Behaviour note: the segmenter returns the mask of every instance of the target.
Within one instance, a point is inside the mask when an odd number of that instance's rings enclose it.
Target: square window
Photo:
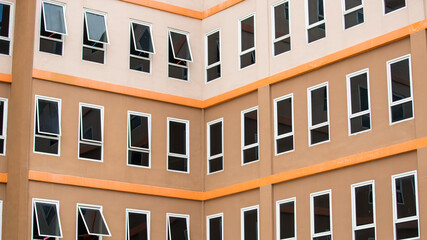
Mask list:
[[[184,120],[172,118],[167,118],[167,125],[168,143],[167,148],[168,152],[167,169],[170,171],[189,173],[189,120]]]
[[[222,171],[224,167],[223,164],[223,156],[224,158],[223,151],[224,147],[223,146],[223,118],[207,123],[207,143],[208,164],[207,162],[208,174],[217,172]]]
[[[249,109],[248,109],[241,112],[241,133],[242,155],[242,165],[258,161],[259,159],[259,142],[258,135],[259,137],[258,130],[258,107],[254,107]]]
[[[384,13],[387,14],[389,13],[405,7],[406,7],[406,0],[383,0],[384,8]]]
[[[82,159],[89,160],[102,161],[103,157],[103,153],[102,149],[103,143],[103,107],[94,105],[80,103],[79,120],[79,158]]]
[[[7,125],[7,120],[8,104],[8,100],[4,98],[0,98],[0,155],[5,155],[6,151],[6,147]]]
[[[142,113],[132,112],[128,111],[128,159],[127,164],[131,166],[135,166],[144,167],[150,168],[150,149],[151,135],[150,137],[151,129],[151,115]]]
[[[108,37],[108,32],[106,22],[106,14],[102,13],[98,13],[93,11],[85,10],[84,12],[83,35],[83,46],[82,59],[85,60],[102,64],[104,64],[105,60],[105,45],[109,44]]]
[[[101,240],[103,236],[111,237],[111,235],[108,226],[102,213],[102,206],[87,205],[77,204],[77,240],[84,240],[88,239],[93,240]]]
[[[34,152],[38,153],[42,153],[54,155],[59,155],[60,151],[61,122],[61,99],[39,96],[35,96],[35,117],[34,140]]]
[[[12,3],[4,2],[0,2],[0,54],[10,55],[10,50],[12,31],[11,23],[12,21]]]
[[[258,240],[259,238],[259,214],[258,212],[259,206],[257,205],[253,206],[244,208],[241,209],[241,240]]]
[[[32,240],[38,240],[51,239],[51,238],[55,239],[62,238],[62,233],[59,212],[59,201],[37,199],[33,199],[33,217]]]
[[[374,181],[369,181],[361,183],[351,185],[352,205],[353,239],[355,240],[372,239],[376,239],[375,214],[375,196]]]
[[[328,94],[328,83],[326,82],[313,87],[307,89],[308,106],[309,138],[309,145],[312,146],[321,143],[329,141],[329,129]]]
[[[324,38],[326,35],[326,26],[324,8],[324,0],[306,0],[307,9],[306,11],[307,19],[307,23],[306,27],[307,31],[307,39],[308,43]]]
[[[346,75],[347,83],[347,98],[348,108],[349,124],[348,122],[349,130],[349,135],[351,135],[367,131],[371,129],[370,105],[369,80],[369,72],[368,68],[363,70]]]
[[[273,55],[276,56],[291,50],[290,24],[290,20],[289,1],[288,0],[284,1],[281,1],[272,6],[273,26]]]
[[[150,24],[135,22],[137,21],[131,21],[130,26],[130,60],[129,64],[130,69],[143,72],[150,73],[151,71],[151,55],[155,53],[154,45],[153,43],[151,26]]]
[[[138,210],[130,209],[126,209],[126,240],[149,240],[150,238],[150,211]]]
[[[276,202],[276,224],[277,224],[276,228],[277,240],[296,240],[296,198],[288,198],[290,199],[281,200]]]
[[[239,52],[240,65],[240,69],[247,67],[256,63],[255,48],[256,44],[255,43],[255,12],[239,20],[239,41],[240,45]]]
[[[343,8],[344,24],[344,28],[347,29],[362,23],[364,22],[364,17],[363,0],[343,0]]]
[[[220,50],[221,52],[220,43],[220,31],[218,30],[214,30],[216,31],[210,33],[206,35],[206,40],[205,38],[206,44],[206,82],[209,82],[216,79],[221,77],[221,61]]]
[[[189,42],[189,38],[188,33],[186,33],[174,30],[169,30],[168,34],[169,36],[168,46],[169,52],[168,75],[170,78],[174,78],[182,80],[188,81],[189,77],[189,62],[192,62],[192,56],[190,47]]]
[[[39,51],[59,55],[63,55],[63,36],[68,34],[67,33],[65,14],[65,5],[60,3],[46,2],[43,1],[41,11],[40,32]]]
[[[190,228],[189,221],[189,215],[167,213],[167,240],[190,240],[190,232],[189,226]]]
[[[276,151],[275,154],[277,155],[292,151],[294,150],[294,137],[293,102],[293,93],[288,95],[284,96],[274,99],[274,116],[275,138],[275,147]]]
[[[332,225],[331,194],[331,190],[324,191],[310,194],[311,218],[311,234],[312,240],[332,240]]]
[[[217,214],[215,214],[213,215],[207,216],[207,240],[223,240],[223,214],[221,213]]]

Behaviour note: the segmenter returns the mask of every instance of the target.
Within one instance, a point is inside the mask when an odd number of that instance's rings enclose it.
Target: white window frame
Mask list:
[[[360,0],[361,2],[361,4],[360,5],[347,10],[344,8],[346,8],[346,4],[345,1],[347,0],[342,0],[342,4],[343,22],[343,30],[351,29],[352,28],[360,25],[364,23],[365,23],[365,21],[362,23],[357,24],[348,28],[345,27],[345,16],[349,14],[357,11],[361,9],[363,10],[364,18],[365,18],[364,4],[364,0]]]
[[[327,37],[326,26],[326,11],[325,4],[326,0],[323,0],[323,20],[317,21],[316,23],[310,24],[309,21],[309,0],[305,0],[305,6],[306,24],[306,43],[309,44],[316,42]],[[309,42],[309,36],[308,31],[322,24],[325,24],[325,37]]]
[[[79,114],[78,141],[78,159],[92,161],[99,162],[103,162],[104,148],[104,108],[103,106],[84,103],[80,102],[79,105]],[[82,123],[83,125],[82,118],[82,107],[86,107],[91,108],[98,109],[100,110],[101,120],[100,125],[101,123],[101,141],[91,140],[87,140],[83,139],[83,134]],[[101,147],[101,159],[99,160],[84,158],[80,157],[80,145],[81,143],[99,146]]]
[[[189,143],[190,145],[189,137],[190,131],[189,126],[190,128],[190,124],[189,120],[185,120],[176,118],[168,117],[167,120],[167,158],[166,156],[167,164],[166,162],[167,167],[167,171],[175,172],[180,173],[185,173],[189,174],[190,172],[190,153],[189,155],[190,148]],[[185,155],[181,154],[171,153],[169,148],[170,142],[170,133],[169,124],[170,122],[174,122],[183,123],[186,125],[186,153]],[[186,158],[187,160],[187,171],[181,171],[173,170],[169,169],[169,156],[174,157]]]
[[[325,143],[330,142],[331,137],[330,128],[330,118],[329,97],[329,91],[328,82],[325,82],[308,88],[307,91],[307,96],[308,116],[308,135],[309,147],[314,146]],[[317,124],[313,126],[312,123],[312,111],[311,96],[311,92],[318,89],[324,87],[326,87],[327,104],[327,121]],[[327,140],[313,144],[311,144],[311,130],[319,128],[324,126],[328,126],[328,140]]]
[[[245,240],[245,229],[244,222],[245,218],[244,214],[246,211],[257,210],[257,240],[260,240],[259,231],[259,221],[260,223],[259,214],[259,205],[253,205],[255,206],[244,207],[246,208],[241,208],[241,240]]]
[[[109,39],[108,28],[107,13],[97,11],[89,9],[84,9],[84,11],[85,29],[87,32],[89,42],[90,41],[102,44],[110,44]],[[105,25],[107,41],[106,42],[102,42],[97,40],[90,39],[89,28],[88,29],[87,13],[90,13],[96,15],[103,16]]]
[[[155,50],[154,41],[152,33],[152,24],[150,23],[140,21],[132,19],[130,19],[130,30],[129,28],[130,33],[129,36],[132,36],[132,39],[130,39],[134,44],[135,45],[135,38],[132,24],[134,24],[143,25],[148,27],[150,31],[152,44],[153,48],[153,53],[142,51],[137,50],[135,46],[135,50],[141,52],[148,54],[149,58],[141,56],[133,55],[129,52],[129,66],[130,68],[130,58],[134,58],[143,60],[151,62],[150,63],[150,67],[149,72],[140,71],[132,69],[128,68],[130,69],[129,70],[141,73],[150,74],[152,74],[152,55],[155,54]],[[131,45],[129,42],[129,49],[131,49]]]
[[[296,197],[291,197],[293,198],[289,198],[281,200],[276,201],[276,239],[279,240],[296,240],[297,238],[297,223],[296,204]],[[280,229],[281,224],[280,217],[280,205],[283,204],[289,203],[292,202],[294,203],[294,236],[296,237],[287,238],[283,238],[285,239],[280,238],[280,233],[281,227]]]
[[[0,153],[0,156],[4,156],[6,155],[6,151],[7,129],[7,123],[8,105],[8,99],[0,97],[0,102],[2,102],[4,103],[3,120],[3,126],[1,126],[3,131],[2,130],[3,134],[4,135],[0,135],[0,139],[2,139],[4,140],[3,153]],[[0,239],[1,240],[1,237]]]
[[[218,79],[222,78],[222,73],[220,77],[208,81],[207,77],[207,70],[218,66],[219,65],[221,69],[222,56],[221,51],[221,29],[219,28],[208,32],[205,36],[205,83],[207,84],[213,81],[220,80]],[[208,63],[209,52],[208,49],[208,37],[213,34],[217,33],[218,31],[219,37],[219,43],[220,41],[219,48],[219,53],[220,51],[219,57],[219,61],[214,63],[210,65]]]
[[[260,155],[258,155],[258,159],[247,163],[244,163],[244,150],[255,147],[258,147],[258,153],[260,153],[260,149],[259,142],[260,142],[259,135],[259,111],[258,106],[257,106],[241,111],[241,158],[241,166],[247,165],[253,163],[260,161]],[[257,142],[249,145],[245,146],[245,132],[244,115],[249,112],[253,111],[256,110],[257,112]]]
[[[168,232],[170,232],[170,226],[169,217],[183,218],[186,219],[187,229],[188,235],[188,239],[186,240],[190,240],[190,215],[185,214],[167,213],[166,216],[166,240],[168,240]],[[173,237],[171,236],[170,236],[171,238]]]
[[[239,70],[245,69],[256,64],[257,63],[256,58],[257,58],[256,51],[256,16],[255,12],[253,12],[239,19],[238,26],[238,42],[239,60],[239,64],[238,66]],[[242,47],[241,43],[242,35],[241,33],[242,29],[241,30],[242,21],[246,20],[247,19],[251,17],[253,17],[254,25],[254,47],[242,51]],[[242,68],[241,67],[241,56],[253,51],[255,51],[255,63],[249,65]]]
[[[104,65],[107,63],[106,54],[106,44],[109,44],[109,39],[107,21],[107,14],[102,12],[95,11],[90,9],[83,9],[83,20],[85,24],[83,31],[86,31],[89,42],[90,41],[102,44],[102,48],[96,47],[97,46],[86,45],[84,42],[84,33],[82,33],[82,61],[89,62],[96,64],[99,64]],[[93,41],[89,39],[89,34],[87,26],[86,14],[87,12],[98,15],[100,15],[104,16],[106,26],[106,30],[108,43],[101,42],[97,41]],[[83,59],[83,50],[85,47],[91,49],[97,50],[99,51],[103,51],[103,63],[100,63],[88,60]]]
[[[224,239],[224,220],[223,213],[219,213],[211,215],[210,215],[206,217],[206,238],[207,240],[211,240],[210,237],[210,220],[216,218],[221,218],[221,239]]]
[[[50,97],[43,96],[39,95],[35,95],[34,122],[34,124],[33,153],[55,156],[60,156],[61,144],[61,138],[62,134],[61,127],[61,110],[62,106],[61,103],[61,99]],[[59,130],[59,134],[55,136],[38,135],[37,132],[37,128],[39,127],[36,122],[40,123],[39,118],[38,105],[38,101],[39,99],[58,103],[58,112]],[[36,137],[55,140],[58,140],[58,152],[57,154],[53,154],[44,152],[40,152],[36,151],[35,146],[36,148]],[[45,133],[41,132],[41,133],[49,135],[54,135],[56,134],[49,133]]]
[[[103,206],[99,205],[77,203],[76,212],[76,240],[78,240],[78,217],[81,216],[87,232],[89,233],[88,229],[85,222],[84,218],[80,212],[80,208],[84,208],[96,210],[99,210],[101,214],[102,219],[105,224],[106,227],[109,234],[104,236],[108,237],[112,237],[111,232],[108,226],[103,213]],[[98,236],[99,240],[102,240],[102,237],[105,235],[94,234],[90,234],[91,235]]]
[[[326,190],[310,194],[310,212],[311,232],[311,239],[319,237],[331,235],[331,240],[333,239],[333,234],[332,207],[332,193],[331,189],[327,190]],[[315,233],[314,210],[314,197],[320,196],[328,194],[329,196],[329,202],[330,222],[330,231],[328,231],[320,233]]]
[[[291,93],[274,99],[274,138],[275,152],[275,156],[278,156],[286,153],[295,151],[295,145],[294,124],[294,104],[293,93]],[[278,110],[277,105],[280,101],[289,99],[290,98],[291,100],[291,104],[292,130],[291,132],[279,135],[278,134],[278,124],[277,119],[278,115]],[[291,150],[280,153],[277,152],[278,148],[277,147],[277,142],[278,140],[292,136],[293,138],[293,149]]]
[[[174,59],[183,61],[188,62],[193,62],[193,57],[191,49],[190,41],[190,37],[188,32],[183,31],[175,29],[168,29],[168,38],[171,44],[172,51],[173,57]],[[187,43],[188,41],[188,46],[191,60],[184,59],[178,58],[175,55],[175,50],[173,44],[171,33],[172,32],[179,34],[187,36],[186,37]]]
[[[391,14],[400,10],[402,10],[408,7],[408,3],[407,0],[405,0],[405,6],[395,10],[391,11],[387,13],[385,11],[386,7],[385,9],[385,1],[387,0],[382,0],[383,12],[382,11],[383,15],[383,16],[387,16],[385,15]]]
[[[9,25],[8,37],[6,37],[0,36],[0,40],[9,41],[9,53],[7,54],[2,54],[8,56],[9,56],[13,55],[11,53],[13,49],[12,47],[13,43],[12,38],[14,26],[13,22],[14,16],[14,3],[6,1],[0,0],[0,3],[5,5],[9,5],[10,6]]]
[[[176,79],[188,82],[190,81],[190,68],[189,63],[190,61],[185,60],[177,59],[174,56],[174,50],[172,41],[170,36],[170,32],[175,32],[180,34],[184,34],[187,36],[187,40],[189,44],[189,37],[187,34],[189,33],[180,30],[172,29],[168,29],[168,34],[167,41],[168,41],[166,46],[169,46],[169,43],[172,50],[172,58],[176,59],[177,60],[180,60],[186,63],[186,65],[181,65],[169,62],[169,54],[168,57],[168,78],[172,79]],[[182,79],[171,77],[169,75],[169,65],[176,67],[181,68],[187,69],[187,79]],[[191,49],[190,47],[190,50],[189,50],[192,57]],[[168,55],[169,53],[169,48],[168,50]]]
[[[347,99],[348,121],[348,132],[349,136],[360,134],[366,132],[371,131],[372,127],[371,107],[370,105],[371,101],[370,96],[370,91],[369,72],[369,68],[367,68],[356,72],[354,72],[347,75],[346,74],[347,94]],[[358,76],[364,74],[366,74],[367,78],[367,82],[368,104],[368,110],[366,110],[356,113],[352,114],[352,105],[351,84],[351,78]],[[365,130],[354,133],[351,133],[351,119],[362,116],[367,114],[369,114],[370,126],[370,128]]]
[[[398,174],[391,176],[392,184],[392,190],[393,212],[393,227],[394,239],[396,239],[396,224],[411,221],[417,220],[418,226],[418,237],[412,238],[407,238],[404,240],[421,239],[420,232],[419,207],[419,201],[417,174],[417,170],[416,170],[408,172],[399,174]],[[416,209],[416,214],[415,216],[407,217],[399,219],[397,214],[397,210],[396,205],[397,207],[396,191],[395,180],[401,178],[407,177],[409,176],[413,176],[414,178],[415,199]]]
[[[151,212],[147,210],[142,210],[132,209],[126,208],[126,223],[125,238],[126,240],[130,240],[129,231],[129,213],[144,214],[146,215],[147,221],[147,240],[150,240],[150,224],[151,218],[150,216]]]
[[[283,52],[276,55],[275,54],[274,50],[274,46],[276,42],[279,42],[287,38],[291,38],[291,9],[290,5],[291,5],[289,0],[282,0],[276,3],[271,6],[272,26],[272,53],[273,57],[276,57],[283,54],[284,54],[290,51],[287,51]],[[282,36],[278,38],[275,37],[275,28],[276,24],[275,17],[275,7],[287,3],[288,3],[289,24],[289,33],[286,35]],[[290,41],[291,47],[292,50],[292,41]]]
[[[388,92],[389,114],[389,124],[392,125],[410,120],[414,119],[415,112],[414,111],[413,89],[412,73],[411,54],[408,54],[403,56],[387,61],[387,80]],[[399,62],[406,59],[408,59],[408,66],[410,89],[411,96],[404,99],[399,100],[395,102],[394,103],[392,97],[393,99],[391,72],[391,64]],[[402,104],[406,103],[408,102],[412,102],[412,117],[401,120],[400,121],[392,122],[392,107]]]
[[[351,196],[352,216],[352,223],[353,239],[355,240],[356,238],[356,231],[361,230],[372,228],[374,228],[375,235],[375,239],[377,239],[376,217],[376,210],[375,189],[375,181],[373,180],[357,183],[351,185]],[[372,191],[373,217],[373,223],[359,226],[357,226],[356,217],[357,219],[356,210],[356,194],[355,192],[356,188],[361,187],[367,186],[369,185],[373,186],[372,187]]]
[[[48,31],[52,33],[61,35],[61,39],[52,38],[44,36],[41,35],[41,31],[39,28],[39,42],[38,46],[40,47],[40,39],[43,39],[51,41],[58,42],[62,43],[62,54],[56,56],[63,56],[64,54],[64,36],[67,36],[68,34],[67,24],[66,19],[66,4],[64,3],[48,0],[42,0],[41,3],[41,11],[40,21],[44,20],[44,25],[46,29],[46,21],[45,16],[44,3],[46,3],[62,7],[64,15],[65,34],[63,34],[58,32]],[[39,52],[45,53],[47,52],[40,51],[39,49]],[[41,22],[40,24],[40,29],[41,27]],[[49,54],[53,54],[51,53],[46,53]]]
[[[49,0],[43,0],[41,1],[43,13],[43,17],[45,28],[46,26],[46,12],[44,8],[44,3],[55,5],[59,7],[62,7],[62,9],[64,16],[64,21],[65,33],[62,33],[53,31],[49,31],[49,32],[61,35],[68,35],[65,13],[66,7],[65,3],[57,2]],[[45,30],[46,32],[46,29]]]
[[[207,123],[207,135],[206,133],[207,139],[207,175],[208,175],[224,171],[224,122],[223,118],[219,118],[219,119],[214,120]],[[221,131],[221,139],[222,144],[221,146],[222,152],[219,154],[212,156],[211,157],[210,150],[211,143],[210,140],[210,127],[215,124],[220,123],[220,121],[222,126]],[[222,170],[211,172],[209,168],[209,164],[210,160],[218,158],[218,157],[222,157],[223,166]]]
[[[3,210],[3,202],[4,201],[0,200],[0,240],[2,239],[2,226]]]
[[[38,222],[38,217],[36,213],[35,215],[35,204],[37,203],[41,203],[52,204],[56,205],[57,211],[58,220],[61,237],[53,237],[38,235],[41,237],[49,237],[49,239],[52,238],[56,240],[59,238],[63,238],[62,229],[59,212],[60,210],[59,205],[59,201],[55,200],[41,199],[37,198],[33,198],[32,201],[32,218],[31,236],[31,240],[33,240],[34,229],[33,226],[35,225],[33,221],[34,221],[35,217],[37,222]],[[1,215],[0,217],[0,228],[1,226]],[[1,240],[1,232],[0,234],[0,240]],[[39,227],[37,223],[36,225]]]
[[[144,113],[131,111],[128,111],[127,117],[127,128],[128,132],[127,139],[127,155],[126,162],[127,166],[138,167],[151,169],[151,142],[152,141],[151,136],[151,114]],[[134,115],[147,118],[148,130],[148,136],[149,140],[148,145],[148,149],[136,147],[132,147],[130,139],[132,135],[131,136],[130,115]],[[140,152],[147,153],[149,154],[148,165],[149,166],[142,166],[129,164],[129,152],[130,150]]]

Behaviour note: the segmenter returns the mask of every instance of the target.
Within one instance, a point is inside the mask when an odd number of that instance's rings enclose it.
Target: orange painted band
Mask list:
[[[52,183],[76,186],[116,191],[167,197],[191,200],[204,201],[222,197],[259,188],[266,185],[276,184],[293,180],[339,169],[381,159],[403,153],[414,151],[420,148],[427,147],[427,137],[424,137],[406,142],[370,151],[349,156],[326,162],[265,177],[241,183],[204,192],[191,191],[151,186],[114,181],[89,178],[49,173],[35,171],[29,170],[29,180]]]
[[[11,83],[12,81],[12,75],[10,74],[0,73],[0,82],[2,82]]]
[[[7,183],[7,173],[0,173],[0,183]]]

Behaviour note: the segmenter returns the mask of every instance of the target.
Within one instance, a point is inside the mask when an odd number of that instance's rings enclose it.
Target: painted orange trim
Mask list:
[[[151,186],[121,182],[65,175],[34,171],[29,170],[29,180],[44,182],[68,185],[108,190],[141,194],[183,199],[191,200],[204,201],[222,197],[259,188],[266,185],[276,184],[310,176],[377,160],[403,153],[409,152],[422,148],[427,147],[427,137],[426,137],[370,151],[349,156],[326,162],[265,177],[241,183],[204,192],[191,191]],[[0,175],[0,183],[1,181],[1,173]]]
[[[7,173],[0,173],[0,183],[7,183]]]
[[[2,82],[11,83],[12,81],[12,75],[10,74],[0,73],[0,82]]]
[[[55,82],[98,90],[132,96],[141,98],[145,98],[153,100],[177,104],[180,105],[198,108],[201,108],[202,104],[202,101],[178,96],[160,93],[136,88],[129,87],[121,85],[114,84],[83,78],[68,75],[40,70],[34,68],[32,74],[33,78],[41,79],[49,81]]]
[[[239,3],[245,1],[243,0],[227,0],[222,3],[212,7],[208,9],[203,12],[203,19],[211,16],[224,10],[229,8]]]

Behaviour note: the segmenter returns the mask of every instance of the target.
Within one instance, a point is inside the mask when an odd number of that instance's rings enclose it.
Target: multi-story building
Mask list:
[[[427,0],[422,0],[136,0],[0,0],[0,240],[72,239],[180,240],[199,239],[214,240],[301,239],[324,240],[423,239],[427,229],[427,184],[427,63]]]

